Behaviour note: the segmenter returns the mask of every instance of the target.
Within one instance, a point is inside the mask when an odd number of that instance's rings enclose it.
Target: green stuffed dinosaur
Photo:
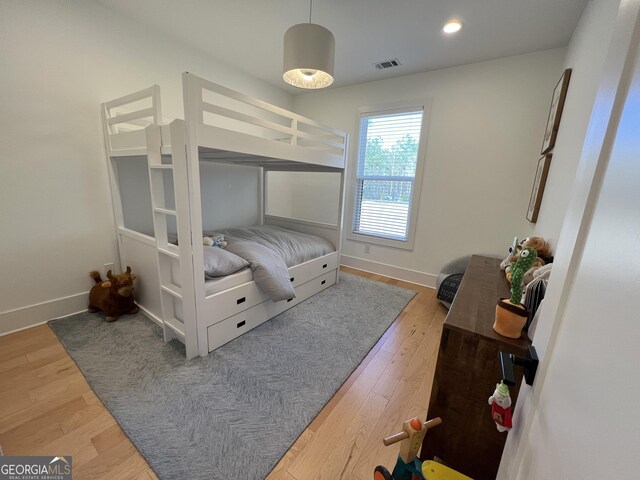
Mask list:
[[[529,247],[527,247],[522,249],[518,256],[517,260],[511,267],[511,293],[510,302],[515,305],[519,305],[521,302],[523,291],[523,282],[525,273],[530,269],[537,256],[536,249]]]

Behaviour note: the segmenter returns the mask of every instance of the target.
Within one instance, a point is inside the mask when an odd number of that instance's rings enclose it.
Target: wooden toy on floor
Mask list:
[[[435,480],[471,480],[470,478],[455,471],[437,462],[431,460],[422,462],[418,459],[418,454],[425,436],[428,430],[441,424],[442,420],[438,417],[422,423],[417,417],[403,422],[403,431],[387,437],[383,441],[386,447],[402,441],[398,458],[392,474],[383,466],[377,466],[374,471],[374,480],[410,480],[414,479]]]

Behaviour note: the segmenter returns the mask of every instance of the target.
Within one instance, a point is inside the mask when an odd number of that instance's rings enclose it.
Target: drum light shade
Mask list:
[[[335,40],[333,34],[326,28],[316,24],[308,23],[294,25],[287,30],[284,37],[283,72],[284,81],[296,87],[307,89],[318,89],[328,87],[333,83],[335,46]]]

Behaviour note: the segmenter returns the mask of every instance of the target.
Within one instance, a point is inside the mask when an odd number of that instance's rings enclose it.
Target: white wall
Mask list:
[[[565,68],[572,68],[572,74],[544,194],[535,230],[536,234],[545,237],[555,248],[568,202],[599,81],[600,79],[618,6],[620,0],[591,1],[586,8],[567,48],[567,52],[564,62]]]
[[[200,169],[201,198],[203,221],[203,231],[207,232],[222,228],[231,228],[257,224],[259,220],[259,190],[260,168],[222,164],[211,162],[201,162]],[[124,157],[114,160],[118,170],[119,187],[123,210],[123,218],[125,227],[153,236],[153,218],[150,195],[149,177],[146,157]],[[172,176],[168,171],[164,178],[165,207],[175,209],[175,201]],[[176,235],[175,217],[167,217],[168,233]]]
[[[269,172],[267,176],[267,182],[265,186],[268,202],[265,208],[266,214],[286,217],[289,218],[293,216],[293,190],[291,187],[291,173],[287,172]]]
[[[335,225],[338,221],[338,213],[339,201],[340,175],[336,173],[316,172],[312,174],[296,172],[268,172],[267,193],[268,197],[267,214],[331,224]]]
[[[201,183],[201,198],[203,218],[203,231],[210,231],[222,228],[232,228],[259,224],[259,190],[260,168],[234,165],[217,164],[202,162],[200,167]]]
[[[344,262],[367,269],[431,285],[442,265],[459,256],[471,253],[492,253],[503,255],[513,236],[526,236],[533,231],[525,217],[544,130],[552,91],[561,73],[565,49],[547,51],[502,59],[303,95],[294,99],[296,112],[349,132],[351,147],[349,164],[345,231],[352,225],[352,201],[357,139],[356,135],[358,107],[429,98],[431,102],[428,130],[426,164],[422,186],[414,251],[408,251],[371,245],[370,254],[364,254],[364,244],[347,240],[343,242]]]
[[[590,235],[592,209],[598,195],[600,179],[604,170],[600,165],[608,158],[605,132],[624,62],[620,59],[626,55],[626,48],[621,38],[632,35],[624,29],[614,31],[620,0],[594,0],[586,8],[568,47],[567,65],[576,68],[582,65],[579,85],[599,85],[599,113],[589,118],[596,97],[572,100],[589,116],[585,119],[574,115],[563,116],[556,151],[560,151],[562,145],[572,146],[575,157],[562,158],[574,165],[572,174],[555,180],[566,182],[561,187],[568,190],[569,201],[560,207],[558,213],[565,221],[558,236],[560,240],[552,274],[533,339],[541,361],[536,380],[532,388],[523,385],[518,396],[518,404],[514,413],[514,427],[508,436],[498,475],[498,479],[511,480],[517,478],[543,478],[549,471],[558,472],[558,478],[583,478],[578,469],[564,473],[557,467],[566,468],[570,452],[579,442],[566,449],[566,443],[554,451],[556,458],[547,457],[542,450],[550,446],[555,448],[565,429],[558,425],[558,437],[554,437],[553,417],[564,413],[556,409],[550,416],[540,399],[547,393],[547,373],[555,367],[571,367],[563,357],[580,358],[575,352],[596,352],[587,359],[590,363],[597,356],[597,345],[613,345],[604,334],[594,340],[593,333],[605,324],[608,331],[614,331],[597,311],[575,313],[574,290],[579,278],[596,278],[598,283],[604,286],[597,298],[604,298],[599,307],[625,308],[616,303],[618,292],[607,291],[616,282],[607,279],[607,274],[615,273],[616,278],[634,278],[633,274],[608,266],[582,265],[584,245]],[[577,388],[584,379],[576,370],[568,383],[566,370],[560,383],[570,386],[571,392],[558,390],[557,384],[551,387],[552,395],[569,398],[575,391],[590,405],[595,405],[593,392],[602,390],[597,374],[606,379],[611,376],[607,366],[597,360],[585,377],[593,391]],[[593,431],[589,444],[598,448],[598,439],[606,438],[603,429],[598,430],[598,419],[605,424],[604,429],[618,427],[607,414],[596,419],[591,415],[579,420]],[[615,222],[633,214],[618,206],[619,216],[609,214],[607,224],[616,230],[614,237],[619,238]],[[536,458],[543,458],[546,473],[540,475],[529,467]],[[591,121],[590,138],[575,126]],[[610,50],[609,68],[602,68],[609,46],[615,44],[617,48]],[[575,402],[564,401],[571,413],[565,420],[580,410],[572,407]],[[589,57],[601,70],[586,67]],[[610,347],[599,351],[615,359]],[[605,242],[599,241],[599,251],[609,251]],[[621,338],[633,338],[633,331],[628,329]],[[618,363],[633,365],[638,363],[621,358]],[[610,42],[614,32],[619,37],[616,42]],[[577,438],[575,429],[569,432],[571,438]],[[627,271],[634,263],[624,261]],[[580,58],[582,62],[570,63],[572,58]],[[594,291],[592,286],[587,293],[593,297]],[[629,319],[629,315],[611,317]],[[536,430],[542,423],[544,432]],[[613,474],[617,478],[632,478]],[[635,15],[627,19],[635,22]],[[619,464],[613,460],[614,470]],[[546,190],[544,199],[550,198]],[[624,1],[628,6],[635,2]],[[626,18],[624,11],[619,18]],[[605,154],[600,155],[601,146]],[[544,438],[541,434],[553,437]]]
[[[75,1],[3,0],[0,4],[0,192],[0,248],[3,253],[0,258],[0,333],[83,309],[91,282],[86,272],[116,260],[116,246],[100,118],[100,102],[155,84],[161,85],[164,117],[182,116],[181,72],[188,71],[289,109],[293,106],[291,97],[285,92],[187,48],[149,28],[138,24],[91,2]],[[31,309],[25,307],[42,304]]]

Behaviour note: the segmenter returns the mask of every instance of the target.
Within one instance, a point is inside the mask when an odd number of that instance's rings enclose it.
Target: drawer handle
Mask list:
[[[294,282],[295,278],[296,277],[291,277],[290,280],[292,282]]]
[[[329,265],[325,264],[323,264],[322,268],[324,269],[325,268]]]
[[[326,280],[323,280],[321,283],[321,285],[324,285],[326,282]]]
[[[292,301],[294,299],[287,299],[287,303]]]
[[[246,321],[244,320],[238,323],[237,324],[237,328],[239,328],[243,327],[246,323]]]
[[[246,301],[246,297],[241,297],[243,298],[237,299],[237,303],[238,305],[245,302]]]

